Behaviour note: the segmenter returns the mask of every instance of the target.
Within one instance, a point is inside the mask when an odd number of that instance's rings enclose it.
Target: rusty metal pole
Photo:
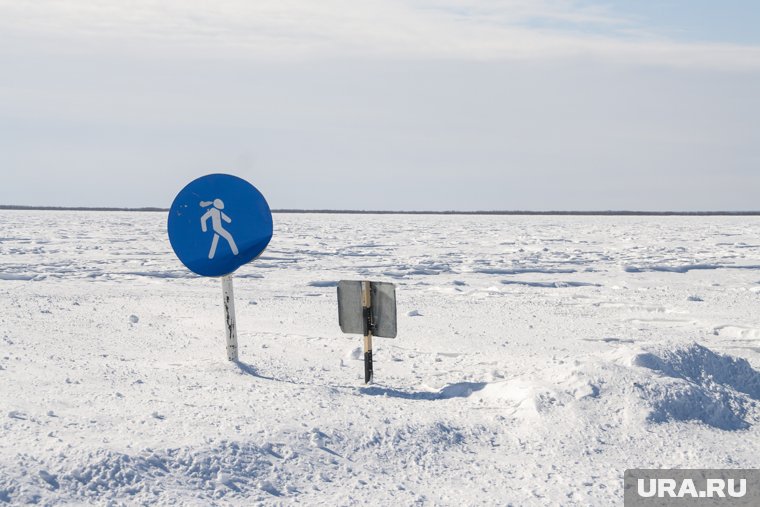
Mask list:
[[[238,361],[238,347],[235,312],[233,286],[231,275],[226,275],[222,277],[223,298],[224,302],[227,351],[228,360],[233,361]]]
[[[365,375],[365,384],[372,384],[373,372],[372,345],[372,323],[371,298],[371,287],[369,281],[362,281],[362,303],[364,330],[364,353]]]

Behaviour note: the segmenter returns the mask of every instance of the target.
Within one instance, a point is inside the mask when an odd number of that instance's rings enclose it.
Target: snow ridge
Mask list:
[[[659,372],[663,377],[647,385],[637,385],[654,407],[648,418],[653,422],[680,421],[700,421],[710,426],[725,430],[747,429],[752,423],[752,408],[757,406],[753,401],[760,399],[760,372],[754,370],[746,360],[716,353],[701,345],[694,343],[677,349],[641,353],[634,358],[633,364]]]

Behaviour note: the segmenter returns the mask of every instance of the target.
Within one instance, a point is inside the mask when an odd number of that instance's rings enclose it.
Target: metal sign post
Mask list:
[[[230,361],[238,361],[238,346],[233,293],[232,274],[238,268],[256,259],[265,250],[273,234],[272,216],[268,205],[262,194],[250,183],[235,176],[224,174],[210,174],[192,181],[181,190],[175,198],[169,212],[167,228],[172,248],[181,262],[190,270],[199,275],[209,277],[222,277],[223,301],[225,313],[227,356]]]
[[[227,275],[222,277],[223,299],[224,303],[227,346],[227,356],[229,361],[238,361],[238,348],[235,313],[234,298],[232,276]]]
[[[338,283],[337,293],[338,299],[339,322],[342,332],[352,334],[362,334],[364,338],[364,350],[365,384],[373,382],[373,353],[372,340],[373,336],[395,338],[397,334],[396,301],[395,296],[395,285],[383,282],[359,281],[344,281]]]
[[[364,347],[365,384],[372,383],[373,371],[372,348],[372,338],[373,318],[371,304],[371,290],[369,281],[362,281],[362,311],[363,323]]]

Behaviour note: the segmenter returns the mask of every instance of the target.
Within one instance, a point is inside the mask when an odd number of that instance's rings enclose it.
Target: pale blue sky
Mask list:
[[[708,41],[755,45],[760,44],[760,31],[757,24],[760,19],[760,3],[755,0],[664,0],[656,1],[616,0],[606,3],[622,16],[630,17],[633,21],[648,25],[650,29],[679,41],[700,42]],[[586,2],[590,4],[599,2]]]
[[[760,57],[760,9],[754,2],[498,0],[257,1],[230,0],[192,7],[180,0],[91,3],[86,1],[0,2],[0,204],[115,206],[168,206],[179,188],[202,173],[225,171],[244,177],[260,188],[274,208],[408,209],[727,210],[759,209],[757,191],[760,186]]]
[[[622,36],[627,29],[645,30],[657,35],[679,41],[690,42],[730,42],[740,44],[760,44],[760,32],[757,28],[757,22],[760,17],[760,3],[754,0],[662,0],[656,1],[622,0],[597,1],[593,0],[582,0],[574,3],[579,6],[601,9],[617,22],[613,23],[600,23],[591,21],[574,23],[570,20],[564,21],[560,19],[545,19],[540,16],[527,19],[523,22],[526,26],[539,27]]]

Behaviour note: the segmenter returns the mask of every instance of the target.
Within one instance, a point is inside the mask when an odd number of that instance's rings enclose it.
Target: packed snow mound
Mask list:
[[[641,391],[643,398],[653,406],[648,418],[651,422],[683,421],[700,421],[710,426],[725,430],[745,429],[758,420],[756,400],[760,399],[760,373],[743,359],[717,353],[701,345],[695,343],[675,349],[638,353],[631,364],[658,372],[662,376],[653,378],[649,382],[635,384]]]
[[[192,492],[193,501],[201,503],[247,494],[262,499],[287,495],[290,491],[272,472],[278,461],[287,460],[290,451],[233,442],[223,442],[205,449],[187,447],[159,450],[146,449],[134,454],[121,453],[102,449],[90,454],[76,466],[76,458],[65,460],[58,469],[39,469],[39,478],[29,477],[27,481],[13,482],[5,485],[4,492],[7,498],[23,502],[41,498],[42,490],[47,490],[46,497],[60,499],[78,499],[81,503],[128,498],[136,505],[146,505],[155,501],[159,490],[169,489],[179,492]]]
[[[659,371],[670,377],[681,378],[694,383],[703,384],[715,383],[730,386],[735,390],[748,395],[755,400],[760,399],[760,372],[752,368],[747,360],[717,353],[696,343],[674,350],[666,350],[657,355],[653,353],[641,353],[634,360],[635,365]]]
[[[405,424],[398,427],[380,427],[370,429],[366,434],[359,438],[351,452],[357,452],[371,449],[387,458],[392,456],[398,459],[417,460],[426,455],[455,450],[457,446],[461,447],[469,440],[477,440],[484,431],[482,428],[474,427],[464,429],[446,421],[439,420],[425,424]]]

